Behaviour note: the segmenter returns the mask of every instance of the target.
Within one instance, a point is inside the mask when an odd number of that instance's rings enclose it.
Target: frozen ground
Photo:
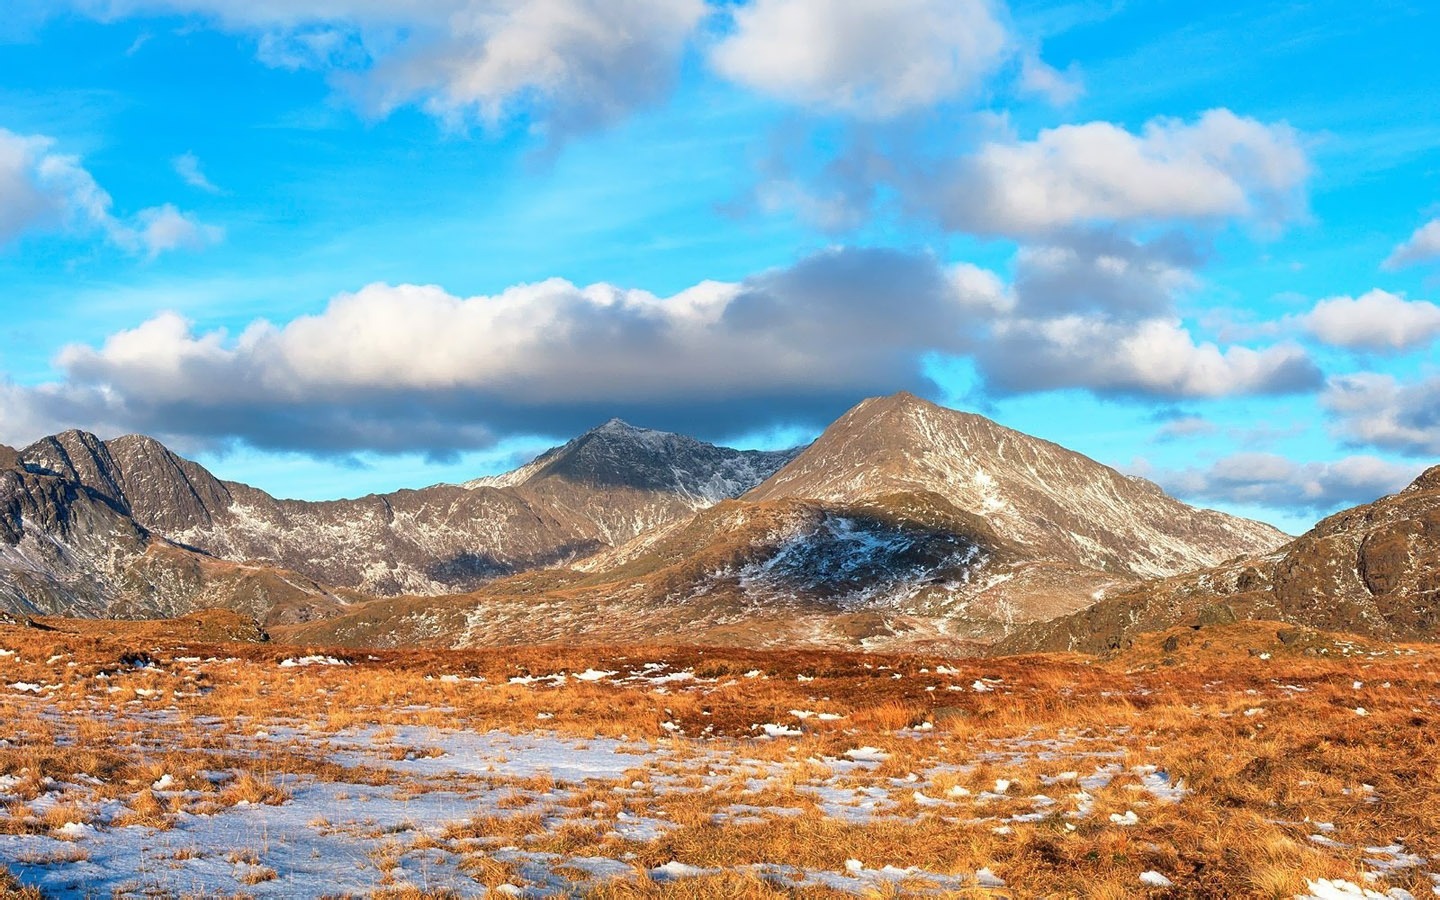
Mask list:
[[[739,874],[785,888],[814,887],[864,896],[895,889],[908,895],[1006,887],[992,870],[866,856],[860,840],[811,852],[802,865],[782,851],[699,865],[686,836],[700,829],[745,830],[762,847],[769,828],[854,836],[853,829],[927,826],[962,837],[977,831],[1006,839],[1023,828],[1141,831],[1147,823],[1183,816],[1193,788],[1154,762],[1159,754],[1130,726],[1019,729],[1010,737],[975,736],[927,717],[880,731],[853,725],[853,711],[818,691],[773,721],[745,721],[749,737],[716,737],[708,726],[660,721],[665,737],[583,737],[547,726],[551,712],[503,729],[456,728],[457,708],[435,703],[396,706],[413,724],[366,724],[358,704],[355,723],[339,727],[247,710],[231,716],[189,714],[184,704],[255,663],[190,655],[84,677],[59,655],[44,661],[54,676],[4,679],[0,694],[13,723],[0,736],[0,747],[35,741],[41,733],[57,749],[80,745],[82,728],[104,728],[110,751],[126,756],[125,778],[17,769],[0,776],[0,865],[52,897],[165,896],[367,896],[387,892],[461,895],[566,896],[618,879],[673,886],[716,873]],[[572,688],[617,697],[636,690],[664,705],[764,683],[773,676],[759,670],[717,676],[656,662],[626,666],[533,672],[492,679],[437,670],[422,679],[450,691],[458,704],[469,694],[520,698],[541,709]],[[1440,883],[1440,866],[1393,834],[1360,844],[1339,841],[1334,823],[1307,820],[1284,822],[1311,851],[1355,854],[1364,860],[1354,880],[1311,878],[1308,897],[1403,899],[1411,894],[1381,885],[1396,875]],[[265,685],[327,697],[368,678],[349,659],[292,655],[268,664],[278,679]],[[864,664],[877,684],[925,677],[924,693],[967,695],[1002,704],[1013,688],[1007,679],[961,675],[943,666],[900,672]],[[1276,680],[1269,688],[1244,691],[1243,705],[1214,714],[1255,729],[1311,688]],[[1133,880],[1136,893],[1168,890],[1181,873],[1148,867]],[[1392,802],[1368,784],[1343,788],[1364,806]],[[785,680],[803,695],[816,678],[802,674]],[[1387,692],[1390,685],[1355,683],[1346,690]]]

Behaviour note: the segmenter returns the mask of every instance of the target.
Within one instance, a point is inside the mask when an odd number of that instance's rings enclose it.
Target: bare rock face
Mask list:
[[[54,475],[32,473],[18,466],[0,471],[0,606],[23,615],[42,613],[91,614],[103,608],[115,594],[114,581],[130,560],[143,553],[150,539],[146,533],[107,500],[74,481]]]
[[[182,459],[151,438],[132,434],[105,443],[87,432],[69,431],[42,440],[23,450],[23,460],[31,471],[54,475],[82,484],[145,527],[155,532],[170,533],[211,524],[215,510],[224,509],[231,501],[226,487],[198,464]]]
[[[1097,652],[1119,646],[1137,632],[1158,630],[1182,623],[1200,624],[1205,609],[1221,603],[1242,618],[1274,620],[1328,630],[1351,632],[1390,639],[1440,640],[1440,468],[1430,468],[1400,493],[1328,517],[1307,533],[1268,555],[1249,556],[1215,567],[1151,583],[1111,597],[1082,612],[1017,632],[997,649],[1003,652],[1072,649]]]

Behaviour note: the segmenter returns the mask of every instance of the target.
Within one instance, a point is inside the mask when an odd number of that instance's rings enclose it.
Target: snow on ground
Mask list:
[[[512,866],[519,896],[562,896],[607,879],[636,877],[626,849],[655,842],[677,827],[653,804],[669,796],[739,786],[758,801],[719,805],[711,820],[743,827],[811,813],[858,825],[936,815],[961,816],[986,804],[1005,804],[1001,821],[1034,821],[1071,804],[1043,794],[1008,796],[1009,783],[978,793],[936,782],[978,765],[1048,757],[1095,761],[1083,775],[1070,771],[1070,782],[1106,783],[1124,773],[1154,802],[1181,802],[1184,794],[1152,767],[1125,770],[1088,739],[1008,741],[976,756],[974,766],[934,765],[899,778],[882,771],[891,754],[871,746],[854,747],[839,757],[778,761],[748,755],[748,741],[574,739],[549,733],[476,732],[416,725],[352,728],[326,734],[304,723],[196,720],[190,726],[226,735],[233,754],[259,760],[279,749],[343,767],[340,776],[280,776],[278,785],[289,797],[277,805],[242,803],[204,813],[179,812],[169,829],[121,824],[125,802],[91,798],[99,783],[51,783],[29,806],[34,815],[63,803],[86,809],[85,821],[35,833],[0,835],[0,856],[20,880],[60,898],[170,891],[276,897],[369,892],[404,887],[482,896],[486,890],[461,863],[476,851]],[[842,872],[797,868],[777,860],[735,869],[781,885],[803,885],[866,894],[921,882],[938,891],[1004,883],[992,874],[929,872],[877,860],[853,861]],[[519,843],[464,836],[471,821],[537,816],[547,828],[579,823],[599,825],[615,848],[614,856],[571,857],[539,852]],[[165,750],[173,716],[167,709],[128,707],[117,714],[143,727],[132,749],[159,754]],[[622,803],[600,809],[571,804],[578,791],[598,783]],[[714,872],[676,862],[648,871],[654,881],[674,881]],[[163,772],[148,786],[159,796],[193,797],[181,781]],[[777,804],[761,798],[793,782],[800,804]],[[18,788],[23,780],[11,775],[0,781],[0,796]],[[223,783],[234,775],[217,771],[206,776]]]
[[[402,886],[480,895],[484,889],[459,865],[469,847],[447,840],[446,833],[478,818],[541,815],[546,823],[593,821],[597,814],[618,848],[657,841],[677,826],[659,814],[641,814],[649,797],[716,788],[740,778],[757,798],[795,775],[794,765],[748,757],[743,740],[696,746],[596,738],[582,740],[544,733],[474,732],[419,726],[365,727],[321,735],[307,726],[271,723],[260,729],[240,724],[237,746],[261,757],[273,749],[303,752],[356,774],[328,782],[301,775],[281,779],[289,798],[277,806],[241,804],[208,815],[181,813],[169,830],[118,826],[119,802],[98,805],[89,821],[47,833],[0,836],[0,853],[19,879],[59,898],[180,889],[203,894],[243,892],[259,897],[366,892]],[[804,761],[816,774],[796,788],[825,817],[857,825],[912,820],[921,813],[960,815],[966,805],[1005,803],[1014,807],[1001,821],[1038,821],[1063,805],[1045,794],[1011,797],[1008,779],[976,795],[958,786],[936,787],[936,780],[975,766],[938,765],[898,779],[876,772],[891,754],[863,745],[838,756]],[[1096,761],[1088,773],[1066,772],[1052,781],[1099,788],[1125,774],[1154,802],[1182,802],[1185,791],[1152,765],[1126,769],[1108,759],[1119,750],[1099,750],[1078,739],[1010,741],[976,756],[976,765],[1049,757]],[[1001,882],[989,873],[946,874],[852,860],[846,871],[815,871],[773,863],[742,866],[740,870],[780,884],[816,886],[862,894],[918,879],[941,891]],[[520,875],[522,897],[573,893],[580,873],[592,881],[635,876],[622,851],[613,858],[555,856],[508,844],[484,849],[494,858],[511,864]],[[748,826],[807,813],[803,806],[733,803],[715,812],[712,821]],[[635,803],[600,814],[566,805],[581,785],[601,783]],[[31,808],[84,801],[86,784],[58,784]],[[167,711],[151,709],[126,714],[155,730],[153,748],[163,748]],[[655,881],[672,881],[714,872],[675,862],[648,872]],[[174,793],[178,782],[164,773],[150,786],[156,793]],[[399,776],[376,785],[363,774],[377,769]],[[222,729],[220,721],[198,720],[196,727]],[[396,754],[396,748],[424,748],[424,754]],[[0,787],[12,790],[20,781],[11,776]],[[1399,860],[1392,846],[1374,850]],[[1066,815],[1086,816],[1083,803]],[[548,787],[533,784],[538,775],[551,780]],[[1120,825],[1138,820],[1129,810]]]
[[[316,666],[344,666],[351,665],[348,661],[331,656],[312,655],[300,657],[293,657],[282,660],[279,665],[285,668]]]
[[[513,884],[499,893],[533,897],[569,895],[608,880],[646,877],[657,882],[679,882],[718,871],[676,860],[645,870],[630,859],[638,848],[653,846],[678,828],[664,804],[681,796],[714,795],[704,815],[713,823],[747,828],[810,814],[853,825],[915,822],[927,817],[991,828],[1001,835],[1024,823],[1133,827],[1147,822],[1158,805],[1186,803],[1185,782],[1126,748],[1127,728],[1066,730],[975,742],[961,754],[930,752],[952,738],[941,728],[897,728],[890,750],[863,744],[839,714],[817,712],[829,698],[812,696],[784,722],[756,722],[751,739],[581,739],[548,732],[477,731],[421,725],[352,727],[330,732],[299,721],[194,718],[185,725],[223,739],[233,770],[206,773],[215,784],[229,784],[242,764],[284,752],[340,769],[338,774],[275,776],[287,797],[276,805],[243,802],[201,812],[187,806],[166,829],[122,823],[129,801],[99,797],[104,783],[80,776],[60,781],[19,773],[0,776],[0,820],[74,805],[83,816],[0,835],[0,861],[22,881],[60,898],[172,892],[287,897],[403,889],[483,897],[487,890],[468,865],[477,855],[509,865]],[[900,867],[885,859],[850,859],[834,871],[794,867],[779,859],[731,868],[783,886],[811,886],[868,895],[923,881],[937,892],[1004,885],[991,871],[943,872]],[[659,694],[717,682],[661,662],[639,667],[518,675],[509,682],[540,693],[567,682],[586,682],[585,691],[607,691],[617,684],[641,685]],[[92,714],[122,719],[135,729],[128,751],[157,759],[172,750],[177,711],[136,689],[137,701]],[[525,836],[491,836],[477,821],[513,822],[529,818],[547,830],[570,826],[595,827],[605,837],[597,856],[544,853]],[[1363,856],[1362,880],[1426,871],[1431,862],[1388,838],[1354,850]],[[784,757],[785,739],[808,733],[821,721],[846,741],[808,758]],[[1402,894],[1323,879],[1309,882],[1307,897],[1402,900]],[[184,778],[158,770],[141,784],[162,798],[195,799]],[[48,686],[13,681],[10,701],[46,710]],[[1329,837],[1332,822],[1305,822],[1315,852],[1348,846]],[[1138,889],[1167,887],[1174,873],[1138,872]],[[291,657],[279,665],[350,665],[334,657]],[[1123,804],[1095,807],[1098,792],[1123,789]],[[436,675],[466,691],[484,679]],[[973,683],[974,691],[1007,690],[997,679]],[[60,732],[71,725],[58,712],[49,718]],[[446,714],[444,707],[415,707],[415,713]],[[597,786],[610,802],[588,802]],[[1049,774],[1025,775],[1038,764]],[[1360,786],[1368,803],[1376,791]]]

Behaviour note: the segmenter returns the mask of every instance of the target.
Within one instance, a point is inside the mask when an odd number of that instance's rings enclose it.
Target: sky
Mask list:
[[[1068,446],[1192,501],[1302,531],[1324,515],[1401,488],[1440,457],[1440,66],[1440,9],[1422,0],[1197,3],[1163,0],[416,0],[9,0],[0,43],[0,441],[17,446],[66,428],[153,435],[220,474],[286,496],[321,500],[497,473],[612,417],[739,447],[779,447],[806,441],[860,398],[905,390]]]

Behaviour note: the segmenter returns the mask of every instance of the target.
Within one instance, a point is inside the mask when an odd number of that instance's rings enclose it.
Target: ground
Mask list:
[[[916,656],[653,647],[354,652],[233,640],[260,635],[195,619],[153,624],[44,620],[36,627],[0,626],[0,859],[0,892],[38,896],[702,896],[1417,897],[1440,894],[1439,647],[1383,645],[1260,622],[1147,635],[1111,658],[1058,655],[986,660]]]

